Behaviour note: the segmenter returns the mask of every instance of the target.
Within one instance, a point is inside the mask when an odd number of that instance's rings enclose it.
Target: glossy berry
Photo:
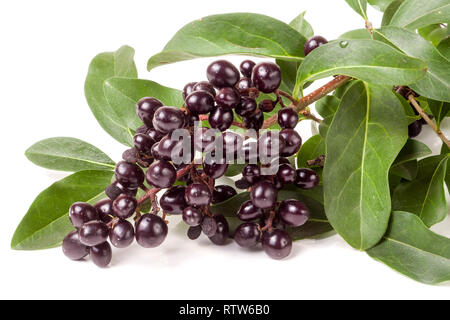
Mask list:
[[[244,167],[242,171],[243,178],[251,185],[252,185],[259,181],[261,176],[261,170],[259,166],[255,164],[249,164]]]
[[[186,120],[187,126],[192,127],[194,127],[196,122],[199,122],[199,115],[193,114],[189,114],[191,115],[186,115]]]
[[[298,187],[302,189],[312,189],[318,185],[320,181],[320,179],[318,175],[314,170],[307,168],[303,168],[301,169],[297,169],[296,173],[296,177],[295,184]]]
[[[133,243],[135,234],[133,225],[127,220],[121,219],[115,223],[111,229],[109,233],[109,238],[113,246],[117,248],[124,248],[128,247]]]
[[[78,233],[80,242],[85,245],[90,246],[94,246],[102,243],[106,241],[108,237],[109,230],[105,223],[98,221],[91,221],[86,223],[80,228]]]
[[[244,77],[240,79],[236,85],[236,87],[243,96],[248,95],[248,94],[247,90],[253,87],[253,84],[250,78],[246,77]]]
[[[87,203],[81,202],[76,202],[70,207],[69,212],[69,217],[73,226],[76,228],[80,228],[86,223],[90,221],[97,220],[99,219],[99,215],[96,209],[91,205]]]
[[[137,188],[135,189],[128,189],[122,186],[118,181],[115,181],[105,189],[105,193],[111,200],[115,200],[119,195],[123,194],[127,194],[132,196],[136,196],[137,192]]]
[[[284,157],[289,157],[295,154],[299,151],[302,144],[302,140],[300,136],[295,130],[291,129],[282,129],[279,134],[283,138],[284,142],[284,147],[281,151],[281,156]]]
[[[248,129],[252,129],[257,131],[261,129],[263,125],[264,121],[264,116],[262,111],[258,109],[254,114],[249,117],[243,117],[243,122],[244,126]]]
[[[225,108],[220,107],[216,107],[210,114],[208,118],[209,123],[211,127],[211,128],[216,129],[223,132],[224,131],[230,128],[232,124],[234,119],[234,115],[233,111]]]
[[[251,200],[248,200],[241,205],[237,213],[238,218],[243,221],[247,221],[245,222],[251,221],[262,218],[264,214],[263,210],[255,206]]]
[[[262,240],[263,249],[264,249],[267,255],[274,259],[282,259],[288,257],[292,249],[292,240],[289,234],[283,230],[275,229],[264,233]]]
[[[214,87],[219,88],[230,87],[234,87],[240,78],[239,71],[234,65],[229,62],[225,60],[219,60],[210,64],[207,69],[207,79]]]
[[[212,196],[208,186],[206,184],[200,183],[193,183],[186,188],[185,197],[186,203],[191,206],[197,207],[206,206],[210,204]]]
[[[187,206],[187,204],[184,197],[186,188],[183,186],[174,186],[169,189],[162,195],[160,199],[160,203],[161,209],[165,212],[169,214],[175,215],[179,215],[183,213],[183,211]]]
[[[198,226],[202,223],[203,217],[201,210],[197,208],[191,207],[189,206],[184,209],[182,213],[182,217],[184,222],[190,226]]]
[[[239,104],[240,100],[240,95],[234,88],[226,87],[219,90],[215,98],[217,105],[223,108],[228,109],[232,109],[236,107]]]
[[[165,106],[160,108],[156,111],[152,122],[155,129],[164,134],[170,133],[174,130],[182,128],[185,122],[185,114],[179,109],[172,107]]]
[[[176,155],[182,157],[182,141],[174,138],[172,134],[168,134],[162,138],[159,142],[154,145],[151,152],[153,157],[158,160],[165,160],[169,161],[172,160],[172,156]]]
[[[251,200],[256,207],[263,209],[268,209],[273,207],[276,205],[277,199],[278,191],[273,184],[267,181],[261,181],[253,185],[251,191]]]
[[[141,247],[148,248],[155,248],[163,243],[168,233],[168,229],[167,225],[164,220],[160,217],[154,214],[145,214],[140,218],[136,224],[136,240]]]
[[[419,119],[408,126],[408,134],[409,138],[413,138],[419,136],[422,131],[423,125],[421,121]]]
[[[253,83],[257,89],[264,93],[271,93],[278,89],[281,83],[281,70],[279,66],[274,63],[270,62],[263,62],[258,64],[253,68],[252,72],[252,76],[251,78]]]
[[[209,93],[214,97],[216,96],[216,90],[215,90],[213,85],[207,81],[203,81],[199,82],[194,86],[193,91],[205,91]]]
[[[236,190],[232,187],[227,185],[219,185],[214,188],[212,198],[212,204],[217,204],[228,200],[235,196],[237,194]]]
[[[255,111],[257,107],[257,103],[256,102],[253,98],[248,97],[244,97],[235,109],[235,112],[239,115],[244,117],[248,117],[252,115]]]
[[[278,214],[282,221],[286,224],[291,226],[298,227],[304,225],[308,220],[310,216],[310,213],[308,209],[305,204],[297,200],[285,200],[281,202],[278,210]]]
[[[142,126],[137,129],[136,128],[136,133],[138,134],[143,133],[141,134],[145,134],[151,129],[145,125]]]
[[[224,245],[226,244],[228,239],[229,239],[229,225],[226,219],[223,215],[215,215],[214,217],[217,226],[215,234],[209,238],[214,244],[219,245]]]
[[[153,127],[153,123],[152,123],[154,115],[157,109],[158,109],[163,106],[162,102],[157,99],[150,97],[144,97],[138,101],[136,108],[136,112],[139,118],[143,121],[146,126],[150,128]]]
[[[278,124],[279,124],[281,128],[285,129],[286,128],[290,129],[294,129],[296,126],[298,122],[299,118],[297,113],[294,109],[290,108],[282,108],[278,113]]]
[[[195,240],[199,238],[202,232],[202,229],[200,225],[199,226],[191,227],[190,226],[187,232],[187,235],[190,240]]]
[[[217,230],[217,223],[215,218],[210,216],[205,216],[202,221],[201,226],[202,231],[206,236],[210,237],[214,236]]]
[[[271,112],[275,109],[277,102],[276,100],[274,101],[270,99],[265,99],[259,103],[258,107],[262,112],[266,112],[267,113]]]
[[[151,137],[145,134],[136,134],[133,138],[133,143],[136,149],[140,152],[147,155],[147,154],[151,154],[151,149],[155,142]]]
[[[172,164],[166,161],[162,160],[158,160],[150,165],[147,171],[146,175],[146,179],[147,183],[148,183],[154,187],[159,188],[169,188],[175,183],[177,174],[175,169]]]
[[[164,134],[153,128],[151,129],[149,129],[146,134],[156,142],[161,140],[164,136]]]
[[[138,156],[139,152],[135,147],[125,150],[122,154],[122,159],[127,162],[132,163],[136,163],[138,159]]]
[[[120,185],[128,189],[136,189],[143,184],[145,178],[144,173],[138,165],[121,161],[116,165],[115,170],[115,176]]]
[[[277,176],[278,181],[283,184],[287,184],[294,183],[296,178],[296,170],[289,164],[281,164],[278,169]]]
[[[240,246],[246,248],[250,248],[255,246],[259,243],[261,235],[261,233],[259,229],[257,224],[253,223],[246,223],[242,224],[235,230],[234,237],[233,237],[236,243]]]
[[[196,114],[208,114],[214,109],[215,105],[215,101],[213,96],[209,92],[203,91],[193,91],[186,99],[186,106],[191,113]]]
[[[225,163],[225,160],[221,160],[215,159],[213,158],[209,159],[205,156],[203,163],[203,169],[206,174],[213,179],[218,179],[224,175],[228,168],[228,164]]]
[[[184,86],[182,94],[184,101],[188,95],[194,91],[194,88],[197,83],[198,82],[191,82],[187,84]]]
[[[104,199],[97,202],[94,206],[94,207],[97,211],[99,215],[100,220],[106,223],[110,222],[112,219],[113,214],[114,216],[112,209],[112,205],[113,201],[110,199]]]
[[[311,38],[305,43],[304,49],[304,53],[306,57],[311,51],[312,51],[320,46],[325,44],[329,42],[323,37],[321,36],[315,36]]]
[[[104,243],[91,247],[89,251],[90,251],[90,256],[93,262],[99,267],[103,268],[107,267],[110,263],[112,259],[112,252],[110,244],[108,242],[104,242]]]
[[[121,195],[113,201],[112,208],[112,210],[115,216],[122,219],[126,219],[132,216],[135,212],[138,205],[137,199],[133,197],[128,195]]]
[[[252,73],[253,70],[256,64],[256,63],[250,60],[244,60],[240,65],[240,70],[243,76],[249,78],[251,77]]]
[[[79,241],[78,232],[76,231],[71,231],[64,239],[62,245],[62,249],[65,256],[72,260],[76,260],[74,261],[80,260],[87,256],[89,252],[88,251],[88,247],[83,244]]]

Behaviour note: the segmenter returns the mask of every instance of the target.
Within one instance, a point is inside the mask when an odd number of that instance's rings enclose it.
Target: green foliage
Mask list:
[[[368,20],[367,13],[367,1],[365,0],[346,0],[346,1],[351,8],[367,21]]]
[[[394,0],[367,0],[368,3],[380,11],[384,12],[388,7]]]

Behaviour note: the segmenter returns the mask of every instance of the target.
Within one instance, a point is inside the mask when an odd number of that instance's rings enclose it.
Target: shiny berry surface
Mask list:
[[[92,260],[98,267],[103,268],[107,267],[110,263],[112,259],[112,250],[110,245],[108,242],[104,242],[104,243],[91,247],[89,251],[90,251],[90,256]]]
[[[234,65],[229,62],[225,60],[219,60],[210,64],[207,69],[207,78],[210,83],[217,88],[232,87],[237,83],[240,78],[240,75],[238,70]]]
[[[244,77],[240,79],[236,85],[236,88],[240,91],[243,96],[248,95],[248,92],[245,92],[249,89],[253,87],[253,84],[250,78],[246,77]]]
[[[196,114],[206,114],[210,112],[214,109],[215,105],[215,101],[213,96],[209,92],[205,91],[193,91],[186,99],[186,106],[191,113]]]
[[[84,223],[95,220],[99,220],[99,215],[96,209],[91,205],[87,203],[81,202],[76,202],[70,207],[69,212],[69,217],[73,226],[76,228],[81,228]]]
[[[100,220],[106,223],[110,222],[112,219],[113,214],[114,216],[112,209],[112,205],[113,201],[110,199],[104,199],[97,202],[94,206],[94,207],[97,211],[99,215]]]
[[[221,159],[223,160],[211,159],[205,158],[203,162],[203,168],[205,173],[209,176],[214,179],[217,179],[223,176],[226,172],[228,168],[228,164],[225,163],[225,160]]]
[[[259,103],[258,108],[262,111],[267,113],[271,112],[275,109],[276,105],[277,102],[270,99],[265,99]]]
[[[188,95],[194,91],[194,88],[197,83],[198,82],[191,82],[187,84],[184,86],[182,94],[184,101]]]
[[[165,212],[169,214],[175,215],[179,215],[183,213],[183,210],[188,206],[184,198],[186,189],[184,186],[174,186],[166,191],[160,198],[160,203],[161,209]]]
[[[229,239],[229,225],[226,219],[223,215],[215,215],[214,218],[216,222],[216,226],[217,226],[215,234],[209,238],[214,244],[219,245],[224,245],[226,244],[228,239]]]
[[[115,181],[105,189],[105,193],[111,200],[115,200],[119,195],[123,194],[127,194],[132,196],[136,196],[137,192],[137,189],[127,189],[121,185],[118,181]]]
[[[262,244],[265,252],[270,257],[277,260],[285,258],[291,253],[292,247],[292,242],[291,238],[287,232],[283,230],[275,229],[264,233],[262,240]]]
[[[228,200],[238,194],[237,193],[236,191],[233,187],[226,185],[219,185],[214,188],[212,198],[212,204],[217,204]]]
[[[244,167],[242,171],[242,176],[243,174],[244,179],[248,181],[250,185],[252,185],[259,181],[261,176],[261,170],[259,166],[255,164],[249,164]]]
[[[133,138],[133,143],[136,149],[140,152],[144,154],[151,154],[151,149],[155,142],[151,137],[145,134],[136,134]]]
[[[138,203],[135,197],[133,197],[129,195],[120,195],[119,197],[114,200],[112,206],[112,210],[115,216],[122,219],[126,219],[130,217],[135,213]]]
[[[296,173],[296,177],[295,184],[298,187],[302,189],[312,189],[319,185],[320,180],[319,176],[314,170],[307,168],[300,168],[302,169],[297,169]]]
[[[146,181],[151,185],[157,188],[169,188],[175,183],[177,174],[175,169],[173,165],[169,162],[162,160],[158,160],[150,165],[147,171],[146,176]]]
[[[151,129],[149,129],[146,134],[156,142],[161,140],[164,136],[164,134],[153,128]]]
[[[86,223],[80,228],[78,233],[80,242],[85,245],[90,246],[94,246],[102,243],[106,241],[108,237],[109,230],[105,223],[98,221],[91,221]]]
[[[171,131],[182,128],[184,124],[185,120],[185,114],[179,109],[172,107],[165,106],[160,108],[156,111],[152,122],[155,129],[164,134],[170,133]]]
[[[248,117],[243,117],[243,122],[244,126],[248,129],[253,129],[257,131],[261,129],[263,125],[264,121],[264,115],[262,111],[258,109],[258,110],[255,111],[255,113]]]
[[[328,42],[324,37],[320,36],[315,36],[311,38],[305,43],[304,50],[304,52],[305,56],[306,56],[312,52],[314,50],[320,46],[328,43]]]
[[[226,87],[219,90],[215,98],[217,105],[223,108],[229,109],[233,109],[234,108],[239,104],[240,100],[240,96],[238,92],[233,88]]]
[[[145,214],[140,218],[136,224],[136,240],[139,245],[145,248],[153,248],[157,247],[163,243],[168,233],[168,229],[167,225],[162,218],[156,215],[152,214]]]
[[[201,210],[198,208],[193,207],[189,206],[190,207],[187,207],[183,210],[182,215],[183,221],[187,224],[191,226],[198,226],[202,223],[203,217]]]
[[[255,206],[251,200],[248,200],[241,205],[237,213],[238,218],[243,221],[247,221],[245,222],[251,221],[262,218],[264,214],[263,210]]]
[[[310,216],[310,213],[308,209],[305,204],[299,201],[295,200],[285,200],[281,202],[278,210],[278,214],[284,223],[291,226],[298,227],[304,225],[308,220]]]
[[[202,81],[200,82],[199,82],[194,86],[193,91],[205,91],[209,93],[214,97],[216,96],[216,91],[213,85],[207,81]]]
[[[64,239],[62,245],[62,249],[65,256],[72,260],[76,260],[74,261],[80,260],[87,256],[89,252],[87,246],[83,244],[79,241],[78,232],[76,231],[71,231]]]
[[[136,108],[136,112],[138,116],[144,123],[148,128],[153,127],[153,123],[152,123],[154,115],[157,109],[158,109],[163,106],[162,102],[155,98],[149,97],[144,97],[138,101]]]
[[[281,151],[281,156],[284,157],[289,157],[297,153],[300,149],[302,145],[302,140],[300,136],[295,130],[291,129],[284,129],[280,131],[280,135],[283,139],[285,144],[284,145],[283,149]]]
[[[293,129],[295,128],[297,124],[299,119],[298,114],[294,109],[290,108],[282,108],[278,113],[278,124],[279,124],[281,128],[286,129],[284,128]]]
[[[267,181],[261,181],[253,185],[251,191],[250,196],[251,194],[251,200],[256,207],[263,209],[268,209],[273,207],[276,205],[277,199],[278,191],[273,184]]]
[[[126,248],[130,246],[134,240],[135,233],[133,225],[127,220],[121,219],[114,224],[109,233],[109,238],[112,245],[117,248]]]
[[[239,115],[245,117],[251,116],[255,111],[257,107],[257,103],[256,103],[255,99],[248,97],[244,97],[235,109],[235,112]]]
[[[115,176],[120,185],[126,188],[131,189],[136,189],[141,186],[144,181],[145,176],[143,171],[138,165],[122,161],[116,165],[115,170]]]
[[[256,64],[256,63],[250,60],[244,60],[240,65],[240,70],[243,76],[249,78],[251,77],[252,73],[253,70]]]
[[[211,128],[216,129],[222,131],[224,131],[230,128],[232,124],[234,119],[234,115],[233,111],[225,108],[220,107],[216,107],[210,114],[208,118],[209,123],[211,127]]]
[[[245,223],[243,224],[242,224],[236,229],[233,237],[236,243],[240,246],[246,248],[250,248],[255,246],[259,243],[261,235],[261,233],[256,223]]]
[[[198,207],[209,205],[211,201],[212,196],[208,186],[202,183],[193,183],[186,188],[185,197],[186,203],[191,206]]]
[[[254,66],[251,79],[256,88],[265,93],[271,93],[278,89],[281,83],[281,70],[277,64],[270,62],[263,62]]]
[[[155,159],[160,160],[166,160],[170,161],[174,155],[177,156],[182,156],[182,141],[174,138],[172,134],[168,134],[161,139],[152,149],[152,154]]]
[[[277,179],[283,184],[287,184],[294,183],[296,178],[296,170],[289,164],[281,164],[279,167],[277,174]]]

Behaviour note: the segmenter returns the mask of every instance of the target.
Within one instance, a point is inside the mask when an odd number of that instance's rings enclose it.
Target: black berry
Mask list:
[[[207,69],[207,77],[209,81],[213,86],[217,88],[232,87],[237,83],[240,78],[239,72],[235,66],[229,62],[225,60],[219,60],[210,64]]]
[[[271,93],[278,89],[281,83],[281,70],[277,64],[270,62],[263,62],[258,64],[253,68],[252,73],[252,81],[256,88],[265,93]]]
[[[153,248],[158,246],[162,244],[168,234],[168,230],[167,225],[163,219],[158,216],[154,214],[145,214],[140,218],[136,224],[136,240],[138,244],[145,248]]]

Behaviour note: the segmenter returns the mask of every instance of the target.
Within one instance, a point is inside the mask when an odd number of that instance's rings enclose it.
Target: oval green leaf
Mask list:
[[[388,182],[388,173],[391,166],[407,139],[407,127],[402,105],[390,89],[357,81],[345,93],[328,131],[326,159],[323,176],[325,208],[328,219],[334,228],[349,244],[358,249],[365,250],[375,245],[381,238],[386,230],[390,214],[390,194]]]
[[[450,4],[448,0],[404,0],[390,20],[390,25],[414,30],[429,25],[439,23],[447,23],[450,19]]]
[[[297,156],[297,168],[303,168],[308,167],[307,161],[312,160],[318,157],[318,156],[325,155],[325,142],[320,135],[315,135],[306,141],[302,146]]]
[[[397,157],[392,166],[390,170],[390,173],[405,179],[411,181],[416,178],[418,171],[418,166],[417,159],[424,157],[431,154],[433,152],[425,144],[417,140],[409,139]]]
[[[370,5],[374,7],[380,11],[384,12],[393,1],[394,0],[367,0]]]
[[[367,21],[368,21],[367,12],[367,1],[365,0],[346,0],[346,1],[351,8]]]
[[[115,166],[114,161],[109,158],[106,154],[91,144],[75,138],[65,137],[56,137],[43,140],[36,143],[26,150],[25,154],[28,159],[35,164],[42,167],[53,170],[67,171],[74,172],[86,170],[113,170]]]

